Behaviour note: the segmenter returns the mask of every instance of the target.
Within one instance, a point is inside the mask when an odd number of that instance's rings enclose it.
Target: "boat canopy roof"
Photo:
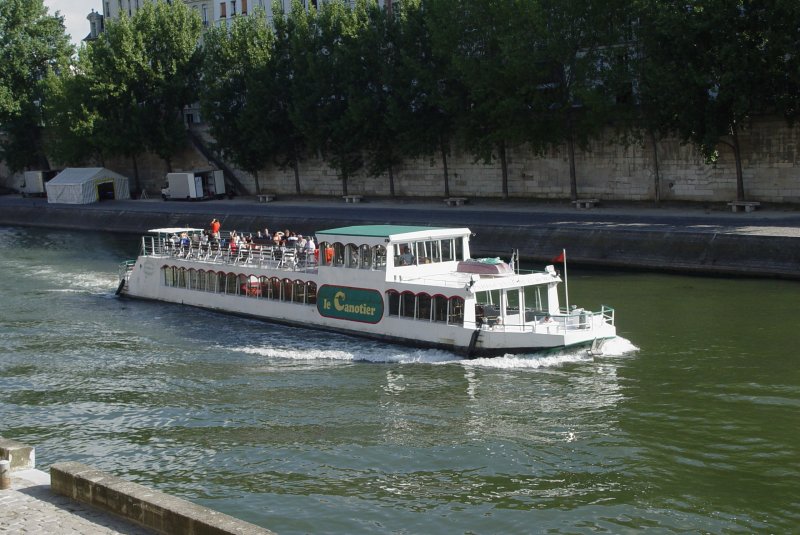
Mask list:
[[[384,242],[393,242],[417,240],[427,238],[435,238],[461,236],[470,235],[470,230],[466,228],[452,228],[402,225],[359,225],[323,230],[316,233],[320,240],[332,241],[338,239],[342,241],[351,241],[346,238],[362,238],[374,240],[379,239]]]
[[[199,233],[203,231],[203,229],[186,227],[169,227],[167,228],[162,228],[152,229],[148,230],[149,233],[164,234],[179,234],[183,232],[192,233]]]

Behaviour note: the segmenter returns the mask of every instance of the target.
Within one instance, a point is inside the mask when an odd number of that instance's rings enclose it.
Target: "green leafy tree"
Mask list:
[[[552,146],[566,143],[568,152],[571,199],[577,199],[578,191],[575,161],[575,146],[585,149],[592,138],[598,137],[609,123],[614,107],[614,96],[603,82],[608,67],[621,44],[620,31],[625,31],[626,17],[626,3],[621,0],[586,0],[582,2],[565,2],[561,0],[540,0],[544,19],[542,30],[537,36],[532,61],[551,74],[550,80],[540,86],[546,96],[545,107],[539,117],[549,126]]]
[[[56,104],[48,109],[49,120],[56,131],[66,136],[62,143],[56,142],[58,152],[72,160],[81,160],[92,154],[98,157],[122,156],[130,159],[134,169],[135,190],[141,190],[137,158],[147,150],[159,155],[170,170],[172,155],[187,142],[181,110],[195,99],[198,61],[196,48],[201,26],[198,15],[181,2],[169,4],[160,0],[153,4],[146,4],[131,19],[123,15],[119,20],[109,21],[105,32],[81,50],[77,69],[58,84],[51,84],[58,96]],[[80,139],[85,140],[85,147],[80,146]]]
[[[353,120],[362,123],[365,142],[365,156],[368,171],[373,177],[388,173],[390,195],[395,196],[394,170],[403,162],[403,155],[398,143],[398,130],[397,113],[389,113],[396,110],[396,88],[404,83],[397,75],[399,48],[397,43],[399,26],[398,19],[392,11],[383,9],[373,0],[357,4],[355,12],[359,29],[352,56],[361,74],[356,78],[348,113],[354,116]]]
[[[88,77],[80,71],[80,61],[73,71],[62,72],[60,76],[52,74],[47,79],[49,96],[45,105],[44,113],[47,126],[46,145],[48,154],[52,154],[56,161],[68,163],[72,165],[81,165],[91,161],[99,161],[105,166],[104,142],[96,134],[101,119],[96,109],[91,105],[93,101]]]
[[[0,5],[0,95],[0,129],[4,134],[0,143],[0,154],[13,171],[34,167],[50,168],[44,150],[42,108],[48,97],[46,81],[50,73],[67,71],[74,50],[64,32],[63,19],[58,13],[50,15],[41,0],[1,0]]]
[[[182,2],[168,2],[161,0],[153,3],[146,3],[133,17],[134,30],[139,33],[145,61],[136,84],[140,90],[135,96],[139,107],[143,130],[146,134],[146,147],[165,161],[170,171],[172,156],[185,145],[187,139],[183,116],[183,108],[196,100],[198,95],[200,57],[198,42],[202,26],[199,15]]]
[[[292,36],[295,30],[295,19],[285,13],[280,5],[276,4],[273,16],[273,24],[275,35],[274,51],[266,68],[261,71],[258,82],[260,93],[259,99],[265,111],[260,117],[262,129],[262,142],[265,148],[272,156],[273,161],[281,170],[292,169],[295,177],[295,189],[297,194],[301,193],[299,166],[306,152],[306,139],[293,122],[290,114],[293,98],[292,88],[295,69],[295,58],[292,54]]]
[[[791,98],[782,98],[791,94],[791,78],[783,70],[797,53],[791,36],[797,36],[797,3],[776,2],[769,5],[759,2],[732,0],[698,0],[686,5],[657,0],[651,0],[649,13],[653,20],[648,32],[641,35],[646,67],[641,85],[662,111],[663,124],[671,126],[685,142],[693,143],[710,162],[721,158],[719,147],[725,147],[732,153],[735,168],[737,200],[746,199],[739,135],[742,130],[748,128],[753,116],[781,110],[790,118],[794,113]],[[788,33],[775,33],[774,27],[783,27]],[[783,20],[793,20],[787,28]]]
[[[497,157],[501,165],[503,197],[508,197],[508,176],[507,149],[528,140],[538,93],[536,87],[536,66],[530,64],[532,42],[529,37],[536,34],[537,16],[536,3],[513,0],[461,0],[449,7],[451,23],[446,26],[444,20],[439,20],[440,32],[445,38],[439,43],[440,49],[452,51],[452,65],[454,76],[463,83],[467,97],[466,108],[458,117],[458,128],[462,142],[477,159],[489,164]]]
[[[348,195],[348,178],[363,167],[363,150],[365,146],[363,125],[356,115],[348,112],[360,72],[353,55],[357,34],[357,19],[355,13],[342,0],[336,0],[325,5],[318,11],[311,6],[307,11],[298,1],[294,1],[291,15],[295,30],[291,40],[295,69],[292,88],[293,104],[290,113],[293,122],[307,140],[311,150],[319,153],[331,167],[337,171],[342,181],[342,193]]]
[[[271,155],[270,146],[265,146],[264,139],[273,135],[264,121],[269,104],[264,101],[265,90],[261,85],[264,73],[268,71],[275,40],[262,9],[249,16],[236,18],[230,27],[218,26],[204,36],[203,89],[201,96],[201,108],[209,124],[217,146],[225,156],[253,175],[255,179],[257,192],[262,191],[257,174],[270,160]]]
[[[441,157],[444,196],[450,196],[448,160],[456,130],[457,118],[463,110],[466,99],[464,86],[453,73],[451,65],[452,55],[446,46],[436,46],[437,40],[443,40],[436,31],[448,29],[450,12],[445,2],[430,2],[419,0],[404,0],[399,7],[400,26],[398,51],[399,55],[396,71],[398,79],[404,82],[395,86],[389,114],[398,134],[398,142],[403,154],[409,157],[433,157],[437,152]]]

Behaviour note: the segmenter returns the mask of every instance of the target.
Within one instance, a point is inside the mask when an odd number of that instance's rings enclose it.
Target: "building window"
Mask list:
[[[203,26],[208,26],[208,9],[207,5],[203,5],[202,8],[202,20]]]
[[[226,2],[221,2],[220,5],[220,18],[226,18],[227,16],[227,6]]]
[[[247,15],[247,9],[248,7],[247,0],[241,0],[241,14],[243,15]]]
[[[236,15],[236,0],[231,0],[230,5],[231,3],[231,17],[237,16]]]

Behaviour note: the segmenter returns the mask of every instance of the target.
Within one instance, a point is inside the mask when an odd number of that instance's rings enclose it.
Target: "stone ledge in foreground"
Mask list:
[[[170,495],[130,482],[77,462],[54,463],[50,468],[51,490],[78,502],[92,506],[163,534],[181,533],[203,535],[267,535],[273,532],[230,516]]]

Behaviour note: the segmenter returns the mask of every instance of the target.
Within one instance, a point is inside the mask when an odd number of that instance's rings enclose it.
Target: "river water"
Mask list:
[[[580,352],[464,361],[446,352],[405,348],[168,305],[115,298],[117,263],[136,255],[137,236],[0,227],[0,325],[0,435],[36,446],[38,468],[73,459],[283,533],[496,533],[632,531],[791,532],[800,524],[800,283],[787,281],[702,278],[659,274],[602,272],[570,268],[570,301],[596,310],[602,302],[616,307],[620,339],[608,345],[606,356],[591,358]]]

